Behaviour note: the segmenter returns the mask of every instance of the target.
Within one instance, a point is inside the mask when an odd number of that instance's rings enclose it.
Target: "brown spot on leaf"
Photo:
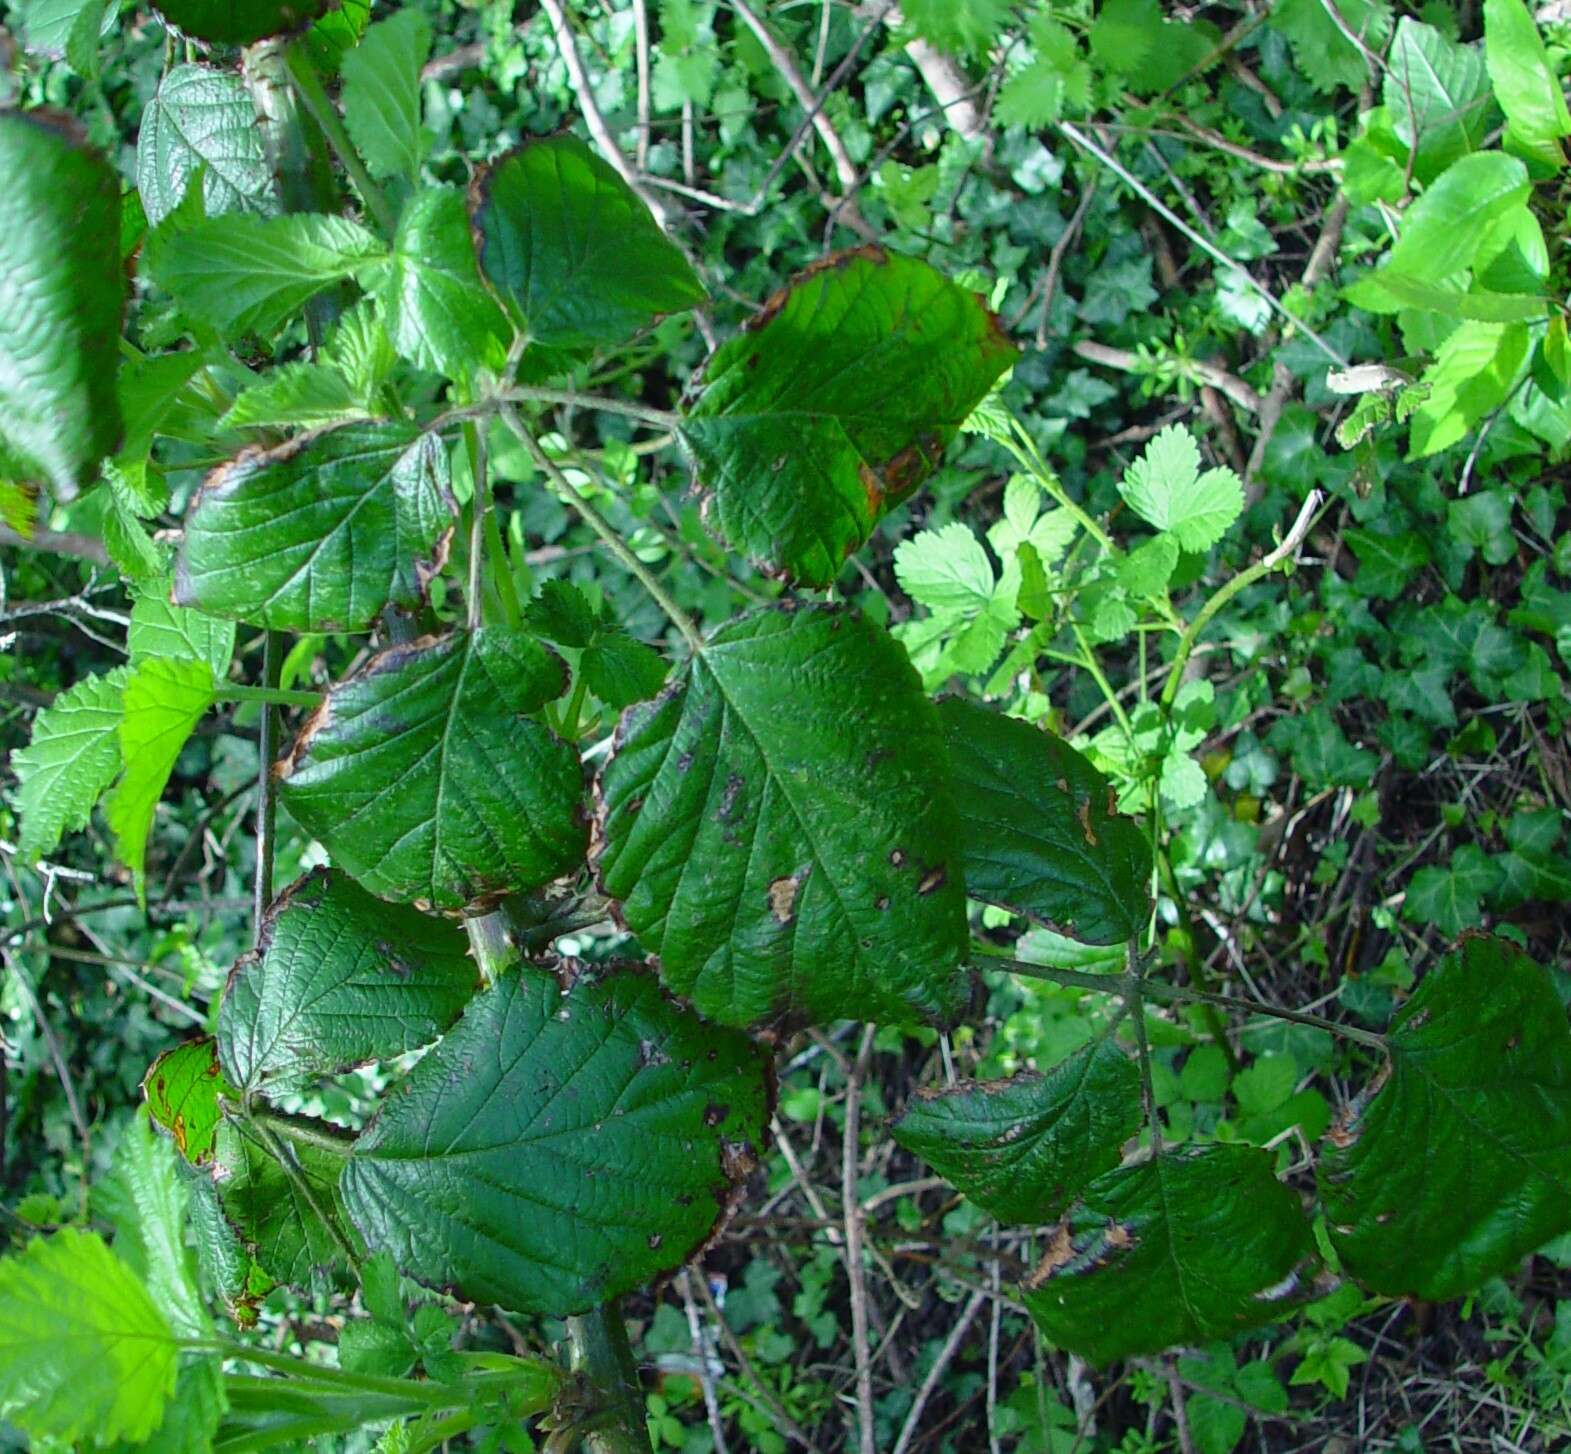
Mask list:
[[[919,882],[917,891],[920,896],[925,896],[935,891],[947,881],[947,870],[945,866],[941,865],[927,872]]]
[[[709,1103],[705,1108],[703,1115],[704,1125],[711,1127],[718,1126],[726,1119],[730,1112],[730,1106],[720,1103]]]
[[[1088,845],[1094,848],[1098,845],[1098,839],[1091,822],[1089,802],[1082,801],[1078,806],[1076,816],[1081,826]]]
[[[897,848],[889,854],[889,861],[891,865],[897,868],[903,866],[905,859],[905,854],[901,849]]]
[[[1027,1290],[1036,1290],[1073,1259],[1075,1252],[1072,1234],[1067,1222],[1060,1222],[1054,1230],[1043,1258],[1025,1280],[1024,1285]]]
[[[797,875],[778,878],[769,883],[768,898],[771,914],[777,922],[783,925],[790,923],[794,916],[801,884],[806,875],[805,871]]]

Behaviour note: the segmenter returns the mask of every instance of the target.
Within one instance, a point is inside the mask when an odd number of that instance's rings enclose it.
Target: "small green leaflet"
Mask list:
[[[118,447],[123,427],[115,383],[126,290],[120,262],[120,181],[104,157],[84,141],[75,122],[54,113],[0,111],[0,270],[10,302],[0,313],[0,474],[19,483],[49,485],[61,499],[70,499],[95,478],[100,461]]]
[[[352,141],[374,177],[417,180],[426,143],[420,120],[420,71],[429,56],[432,36],[429,21],[416,9],[406,7],[371,25],[361,40],[342,60],[344,122]]]
[[[488,628],[394,646],[372,658],[358,673],[337,684],[276,769],[284,805],[328,850],[337,864],[378,897],[442,909],[458,909],[482,897],[540,886],[581,862],[588,842],[578,753],[531,716],[565,688],[564,664],[529,635],[506,628]]]
[[[409,606],[421,602],[430,577],[444,564],[456,509],[450,492],[447,448],[440,437],[404,420],[348,424],[302,435],[271,449],[248,449],[210,474],[190,506],[176,568],[175,598],[181,603],[274,629],[302,631],[358,631],[368,629],[388,602]]]
[[[1150,441],[1141,457],[1129,467],[1119,485],[1121,496],[1140,517],[1160,530],[1170,532],[1184,550],[1195,552],[1210,550],[1244,510],[1241,480],[1231,469],[1218,467],[1202,472],[1200,450],[1186,428],[1176,425],[1166,428]]]
[[[194,176],[202,174],[204,200],[209,217],[242,210],[266,215],[276,210],[270,170],[263,150],[253,102],[240,76],[200,64],[183,64],[167,72],[144,113],[137,139],[136,182],[149,227],[156,227],[181,203]]]
[[[298,427],[318,427],[363,418],[371,411],[340,369],[325,363],[290,362],[274,369],[264,378],[241,393],[220,422],[223,429],[286,429]]]
[[[922,1158],[972,1200],[1001,1221],[1037,1225],[1058,1216],[1090,1180],[1118,1165],[1123,1144],[1140,1129],[1141,1105],[1138,1074],[1130,1058],[1106,1037],[1082,1048],[1044,1075],[1024,1073],[1005,1081],[967,1082],[937,1090],[918,1090],[890,1130],[897,1143]]]
[[[0,1259],[0,1415],[36,1440],[73,1442],[90,1440],[101,1448],[125,1440],[138,1445],[157,1430],[176,1380],[177,1342],[168,1321],[142,1284],[96,1234],[67,1227],[49,1237],[34,1238],[21,1253]]]
[[[478,171],[470,187],[469,208],[481,269],[532,343],[552,348],[591,348],[621,343],[662,315],[684,311],[704,300],[704,288],[680,250],[661,231],[646,206],[608,164],[575,137],[565,135],[531,140]]]
[[[1025,1284],[1025,1304],[1047,1339],[1100,1367],[1118,1358],[1189,1344],[1229,1340],[1238,1333],[1280,1318],[1307,1293],[1306,1273],[1313,1260],[1311,1233],[1296,1193],[1276,1180],[1268,1153],[1247,1145],[1215,1143],[1198,1148],[1168,1151],[1098,1177],[1049,1236],[1047,1253]]]
[[[1378,1292],[1441,1302],[1513,1270],[1520,1258],[1571,1225],[1571,1037],[1564,1009],[1545,971],[1505,941],[1470,934],[1428,974],[1397,1015],[1387,1035],[1389,1067],[1355,1106],[1348,1121],[1332,1129],[1317,1172],[1334,1242],[1347,1270]]]
[[[1537,23],[1521,0],[1486,0],[1483,9],[1487,65],[1496,96],[1507,117],[1506,146],[1558,171],[1566,162],[1562,139],[1571,133],[1571,123],[1560,80],[1551,67]]]
[[[599,877],[646,949],[659,956],[665,981],[711,1019],[740,1026],[798,1012],[820,1023],[843,1017],[889,1020],[944,1017],[954,1011],[964,987],[958,968],[966,937],[956,815],[939,721],[902,649],[881,628],[860,614],[822,604],[751,611],[717,629],[656,701],[625,713],[600,780]]]
[[[1056,736],[958,697],[938,703],[960,812],[965,884],[969,896],[1022,912],[1070,936],[1092,943],[1121,943],[1145,931],[1150,914],[1151,849],[1137,821],[1117,813],[1111,785],[1086,759]]]
[[[329,0],[158,0],[157,13],[169,24],[191,38],[233,46],[249,45],[264,38],[302,28],[329,8]]]
[[[478,984],[478,973],[462,930],[455,924],[377,900],[343,874],[319,868],[284,892],[269,908],[260,927],[257,950],[239,960],[230,974],[218,1018],[219,1053],[226,1072],[245,1091],[267,1082],[289,1084],[310,1076],[338,1071],[378,1058],[391,1058],[432,1042],[455,1020]]]
[[[387,247],[361,225],[339,216],[297,214],[261,219],[239,213],[203,220],[181,229],[175,218],[150,236],[144,262],[154,280],[173,294],[183,313],[227,335],[273,331],[325,287],[387,261]]]
[[[706,497],[705,520],[735,548],[806,585],[828,586],[886,513],[913,492],[940,462],[946,446],[1017,354],[979,297],[926,264],[870,246],[832,255],[795,277],[744,329],[710,356],[701,393],[678,430]]]
[[[936,49],[972,56],[984,55],[1011,19],[1009,0],[906,0],[900,9],[907,25]]]
[[[212,1163],[222,1116],[221,1097],[236,1098],[236,1091],[224,1078],[217,1055],[216,1043],[210,1035],[184,1042],[163,1054],[153,1063],[144,1076],[142,1090],[151,1118],[171,1136],[182,1157],[194,1167]]]
[[[202,716],[216,700],[215,676],[205,660],[149,657],[133,668],[123,694],[123,715],[119,730],[123,770],[106,803],[106,816],[115,837],[116,856],[132,871],[138,900],[146,905],[145,853],[156,807],[184,745]]]
[[[544,639],[579,653],[576,666],[590,692],[617,711],[656,695],[665,681],[669,665],[659,652],[621,631],[607,601],[596,614],[584,593],[569,581],[545,581],[538,596],[525,608],[526,623]]]
[[[19,784],[17,803],[21,818],[19,853],[24,862],[33,862],[55,849],[65,832],[86,827],[95,803],[117,776],[121,763],[119,735],[124,687],[131,672],[123,666],[103,676],[84,677],[34,718],[30,743],[12,757]]]
[[[670,1000],[643,967],[581,966],[568,961],[557,976],[537,967],[509,973],[474,1000],[460,1022],[416,1068],[404,1093],[391,1099],[359,1139],[343,1177],[344,1204],[370,1250],[387,1250],[405,1273],[433,1286],[456,1285],[468,1299],[557,1316],[581,1312],[686,1262],[714,1233],[767,1130],[771,1097],[764,1053],[742,1035],[706,1024]]]

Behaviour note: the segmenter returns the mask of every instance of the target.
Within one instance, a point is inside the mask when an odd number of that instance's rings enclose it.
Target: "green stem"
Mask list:
[[[651,1454],[645,1418],[645,1404],[619,1303],[613,1300],[586,1314],[567,1319],[571,1364],[574,1370],[585,1374],[605,1401],[599,1415],[586,1429],[585,1447],[592,1454]]]
[[[1143,1114],[1150,1133],[1153,1153],[1161,1154],[1162,1138],[1157,1114],[1147,1025],[1145,1017],[1144,988],[1140,972],[1139,947],[1136,939],[1130,939],[1127,948],[1124,981],[1126,992],[1125,1002],[1134,1025]]]
[[[286,63],[302,105],[318,126],[351,179],[380,230],[390,239],[396,231],[397,219],[385,197],[362,163],[325,89],[310,57],[300,43],[289,45],[286,51]]]
[[[467,626],[470,631],[479,630],[484,613],[482,596],[486,550],[485,522],[490,513],[491,495],[485,439],[473,421],[466,421],[462,427],[470,465],[473,489],[471,504],[472,521],[470,534],[467,585]]]
[[[1203,961],[1199,955],[1194,923],[1186,898],[1182,893],[1165,846],[1157,848],[1155,857],[1159,877],[1173,901],[1183,935],[1183,958],[1191,983],[1204,993],[1214,993]],[[1216,1007],[1207,1003],[1201,1008],[1208,1032],[1226,1059],[1230,1070],[1238,1071],[1238,1060]],[[1153,841],[1161,843],[1161,835],[1153,834]]]
[[[233,1343],[225,1340],[203,1340],[186,1346],[207,1348],[229,1359],[252,1364],[342,1393],[366,1393],[405,1399],[413,1406],[437,1407],[458,1402],[463,1397],[449,1386],[347,1371],[268,1350],[260,1346]]]
[[[1182,682],[1183,672],[1201,633],[1214,617],[1243,590],[1287,561],[1296,551],[1312,527],[1322,496],[1318,490],[1312,490],[1281,544],[1267,555],[1226,582],[1208,599],[1182,636],[1159,701],[1165,712],[1171,708]]]
[[[340,1158],[348,1158],[355,1138],[347,1131],[326,1128],[323,1123],[313,1123],[260,1110],[250,1111],[251,1123],[262,1127],[285,1141],[308,1145]]]
[[[508,920],[500,910],[466,920],[465,926],[473,955],[486,985],[495,984],[502,973],[519,959],[519,952],[510,939]]]
[[[493,584],[507,624],[516,627],[523,621],[522,608],[514,582],[512,566],[500,528],[494,501],[485,518],[486,546]]]
[[[569,742],[577,741],[579,734],[579,720],[586,693],[586,680],[582,669],[580,669],[562,719],[560,735]]]
[[[535,402],[574,406],[621,415],[641,421],[668,431],[674,431],[680,421],[679,415],[620,399],[568,390],[536,387],[515,387],[498,396],[508,402]]]
[[[278,715],[275,704],[269,703],[263,706],[259,742],[259,761],[256,818],[256,862],[253,896],[253,933],[260,941],[264,913],[272,898],[276,815],[276,797],[272,775],[272,767],[277,745]],[[265,634],[263,653],[263,691],[278,692],[283,652],[282,633],[269,629]]]
[[[1081,653],[1081,664],[1086,668],[1099,688],[1128,741],[1133,742],[1132,724],[1109,681],[1096,658],[1079,625],[1072,622],[1071,629]]]
[[[656,578],[597,509],[577,488],[545,453],[511,404],[504,401],[501,406],[501,416],[529,452],[537,467],[547,476],[556,491],[590,526],[625,568],[640,582],[682,635],[695,655],[704,650],[702,635],[693,621],[669,595]]]
[[[1115,553],[1116,548],[1110,536],[1068,493],[1055,473],[1042,458],[1030,436],[1019,422],[1011,416],[1011,428],[1020,443],[1005,443],[1005,447],[1027,471],[1060,506],[1068,511],[1078,524],[1110,554]]]
[[[275,687],[250,687],[225,683],[215,689],[216,700],[290,707],[314,708],[320,705],[323,699],[323,693],[280,689]]]

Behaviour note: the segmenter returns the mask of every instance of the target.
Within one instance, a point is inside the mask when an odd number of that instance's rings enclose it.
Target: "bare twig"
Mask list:
[[[1261,405],[1260,397],[1248,384],[1235,375],[1210,363],[1198,360],[1186,360],[1185,367],[1195,378],[1219,391],[1247,412],[1256,413]],[[1124,372],[1138,372],[1142,366],[1139,356],[1130,351],[1116,348],[1090,340],[1080,340],[1074,346],[1074,352],[1080,357],[1097,364]]]
[[[638,135],[634,161],[641,172],[647,170],[651,133],[651,101],[650,34],[646,0],[633,0],[637,86]]]
[[[927,1403],[949,1365],[953,1360],[978,1313],[990,1295],[985,1291],[977,1291],[971,1295],[918,1391],[894,1447],[893,1454],[905,1454],[920,1427],[921,1418]]]
[[[923,81],[937,102],[948,124],[967,141],[984,139],[987,131],[984,113],[974,100],[974,87],[957,61],[919,37],[907,41],[906,49]],[[892,30],[904,26],[904,18],[897,5],[891,4],[882,11],[881,18]],[[877,6],[864,5],[858,8],[858,14],[870,14]]]
[[[729,1454],[724,1432],[724,1425],[715,1390],[714,1379],[710,1366],[708,1350],[692,1288],[695,1272],[690,1268],[684,1268],[678,1280],[691,1336],[694,1357],[698,1365],[698,1376],[713,1439],[715,1454]]]
[[[1094,174],[1082,189],[1079,200],[1064,229],[1051,250],[1044,278],[1040,317],[1036,334],[1037,348],[1045,348],[1047,340],[1046,335],[1063,259],[1079,233],[1097,190],[1098,179]]]
[[[863,1214],[858,1192],[858,1176],[860,1160],[860,1111],[861,1083],[868,1067],[876,1026],[867,1025],[847,1088],[842,1149],[842,1199],[845,1230],[845,1259],[851,1302],[860,1454],[876,1454],[867,1296],[862,1262],[863,1238]]]

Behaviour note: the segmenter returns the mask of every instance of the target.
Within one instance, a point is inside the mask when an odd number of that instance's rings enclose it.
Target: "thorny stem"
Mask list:
[[[571,1367],[587,1376],[604,1400],[599,1418],[587,1431],[585,1447],[592,1454],[650,1454],[644,1399],[619,1303],[614,1299],[585,1314],[567,1319]]]
[[[286,54],[286,63],[302,105],[321,130],[383,234],[391,239],[396,230],[397,219],[381,190],[372,179],[360,159],[318,75],[309,55],[300,44],[289,45]]]
[[[669,595],[651,571],[644,565],[612,526],[545,453],[512,404],[504,401],[501,405],[501,416],[524,445],[539,469],[547,476],[556,492],[585,520],[620,562],[645,588],[678,630],[696,656],[704,650],[703,639],[695,623]]]

